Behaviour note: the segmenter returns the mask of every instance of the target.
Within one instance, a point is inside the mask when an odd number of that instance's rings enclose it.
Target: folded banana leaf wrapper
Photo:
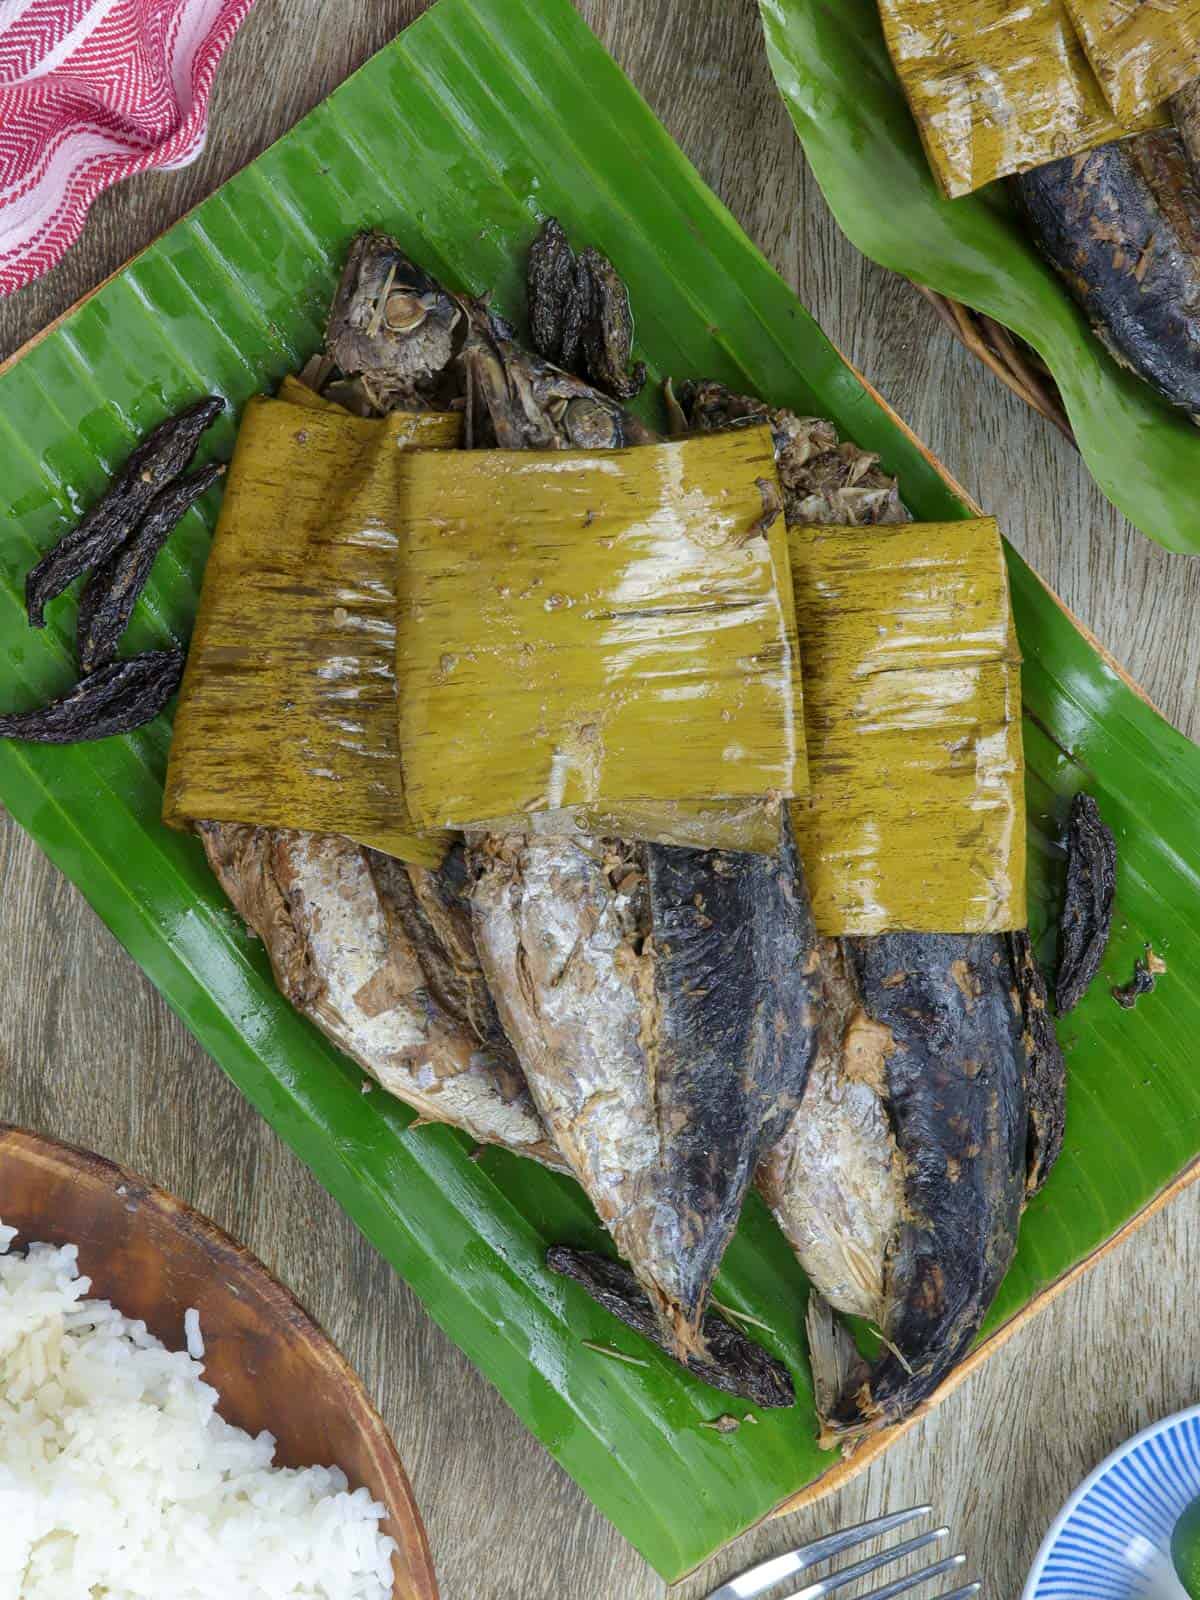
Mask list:
[[[1173,0],[1165,5],[1151,0],[1065,0],[1070,19],[1116,118],[1127,123],[1159,105],[1200,75],[1200,4],[1195,0]]]
[[[445,854],[446,838],[420,829],[407,807],[395,720],[394,655],[398,524],[394,458],[401,450],[452,450],[461,442],[461,415],[395,411],[379,421],[361,418],[323,402],[313,406],[303,385],[288,379],[278,400],[255,399],[243,415],[190,647],[167,777],[164,816],[175,825],[197,820],[245,822],[340,834],[406,860],[435,867]]]
[[[999,530],[994,521],[785,529],[769,430],[754,427],[620,452],[459,452],[460,418],[399,411],[378,422],[354,417],[288,377],[277,400],[255,399],[246,407],[209,559],[168,761],[163,817],[176,827],[208,819],[342,833],[404,860],[435,865],[451,837],[437,828],[482,826],[498,803],[513,825],[603,816],[616,833],[678,837],[686,826],[698,843],[771,851],[787,795],[819,931],[830,936],[902,929],[979,932],[1025,927],[1025,832],[1018,654]],[[708,785],[707,799],[671,798]]]
[[[1102,492],[1144,533],[1174,552],[1200,554],[1200,523],[1195,514],[1194,486],[1200,479],[1200,429],[1109,355],[1035,246],[1002,185],[993,184],[951,201],[940,192],[888,52],[876,0],[759,0],[771,65],[811,167],[835,217],[853,244],[872,260],[1002,323],[1037,351],[1055,378],[1082,456]]]
[[[819,932],[828,935],[874,935],[888,930],[998,932],[1026,926],[1026,844],[1019,659],[1000,535],[993,519],[861,528],[792,528],[790,538],[804,677],[810,790],[789,808]]]
[[[581,804],[789,796],[807,790],[800,665],[785,523],[770,429],[759,427],[616,451],[415,453],[406,461],[398,498],[405,518],[398,567],[396,671],[401,758],[412,814],[425,827],[470,827],[495,816]]]
[[[545,212],[610,256],[628,281],[650,377],[645,415],[662,376],[704,375],[834,423],[899,475],[907,505],[926,522],[969,515],[939,470],[840,357],[673,144],[566,0],[442,0],[285,138],[184,219],[0,374],[4,539],[0,543],[0,703],[15,710],[47,701],[75,681],[73,595],[52,603],[44,633],[28,630],[21,598],[26,571],[94,499],[146,429],[207,389],[223,392],[235,414],[215,425],[203,451],[229,456],[239,410],[321,348],[326,311],[351,239],[367,224],[395,231],[414,258],[461,290],[493,289],[501,312],[521,317],[525,252]],[[387,1095],[360,1093],[361,1075],[277,994],[264,952],[233,917],[196,840],[160,822],[170,723],[166,717],[129,737],[67,748],[0,744],[0,799],[82,891],[216,1059],[405,1277],[431,1313],[604,1512],[663,1574],[674,1579],[805,1485],[819,1493],[848,1469],[818,1449],[804,1338],[805,1278],[763,1205],[752,1201],[721,1267],[716,1298],[766,1324],[760,1338],[794,1372],[798,1402],[727,1434],[704,1426],[730,1407],[544,1266],[549,1243],[603,1249],[603,1233],[576,1184],[494,1149],[473,1160],[467,1140],[445,1128],[423,1126]],[[1191,955],[1200,939],[1200,753],[1149,707],[1011,550],[1006,553],[1022,658],[1031,928],[1051,962],[1063,860],[1059,839],[1072,793],[1094,792],[1122,850],[1115,934],[1101,975],[1061,1032],[1072,1074],[1068,1137],[1062,1162],[1023,1220],[1020,1247],[985,1332],[1023,1313],[1194,1166],[1200,1139],[1200,1083],[1193,1067],[1200,992]],[[190,514],[160,558],[129,635],[130,652],[191,634],[216,510],[214,495]],[[1169,968],[1132,1012],[1114,1004],[1107,984],[1127,981],[1147,939]],[[585,1340],[634,1356],[635,1366],[594,1351]]]
[[[941,191],[949,197],[962,196],[1000,177],[1087,149],[1166,119],[1155,101],[1142,109],[1150,115],[1123,122],[1114,114],[1072,24],[1066,0],[1040,0],[1031,6],[1023,0],[878,0],[884,35]]]

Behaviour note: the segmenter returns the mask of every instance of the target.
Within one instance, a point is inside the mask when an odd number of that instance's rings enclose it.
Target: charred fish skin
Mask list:
[[[689,1260],[681,1306],[690,1329],[699,1325],[711,1286],[761,1158],[778,1138],[801,1102],[817,1046],[821,998],[815,926],[787,829],[779,857],[647,845],[646,854],[654,954],[655,1006],[647,1032],[669,1194],[678,1217],[697,1220],[684,1234],[683,1252]]]
[[[897,933],[847,941],[866,1013],[883,1033],[881,1052],[892,1121],[905,1172],[905,1215],[887,1271],[884,1334],[890,1346],[862,1383],[841,1395],[826,1423],[832,1436],[856,1437],[911,1414],[969,1350],[1014,1255],[1026,1184],[1027,1127],[1024,1044],[1009,955],[1004,935],[914,935]]]
[[[425,1119],[455,1125],[481,1144],[496,1143],[552,1167],[563,1165],[536,1114],[518,1066],[506,1044],[483,1040],[432,991],[420,953],[404,932],[404,918],[373,876],[371,853],[343,838],[229,824],[200,824],[199,832],[212,868],[232,905],[264,943],[280,992],[336,1046]]]
[[[1173,404],[1200,416],[1200,189],[1182,139],[1173,128],[1118,141],[1038,167],[1013,179],[1015,193],[1040,249],[1062,277],[1100,339],[1118,362],[1132,370]]]

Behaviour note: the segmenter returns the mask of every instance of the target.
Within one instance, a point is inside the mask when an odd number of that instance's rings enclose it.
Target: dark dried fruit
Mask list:
[[[1153,992],[1157,984],[1157,978],[1167,970],[1166,964],[1147,944],[1145,959],[1136,959],[1133,979],[1127,985],[1111,988],[1112,997],[1125,1009],[1133,1009],[1142,995]]]
[[[175,480],[160,492],[132,536],[93,572],[82,594],[77,625],[77,645],[80,668],[87,674],[114,657],[137,600],[148,579],[156,557],[186,510],[215,482],[225,468],[219,463],[211,463],[193,474]]]
[[[567,369],[572,368],[578,349],[586,300],[581,301],[578,293],[575,255],[560,224],[552,217],[547,219],[530,249],[527,267],[527,292],[530,327],[534,348],[543,358]]]
[[[1060,920],[1058,968],[1055,983],[1057,1013],[1067,1014],[1079,1001],[1099,969],[1110,935],[1116,884],[1117,856],[1114,836],[1101,819],[1098,805],[1092,796],[1080,792],[1072,800],[1068,822],[1066,883],[1063,912]]]
[[[621,400],[636,397],[646,381],[645,363],[638,363],[631,376],[627,372],[633,341],[633,321],[627,288],[608,258],[590,246],[576,257],[559,222],[548,217],[530,250],[527,269],[528,310],[534,347],[542,358],[588,379],[601,390]]]
[[[223,398],[209,396],[159,425],[138,445],[104,494],[77,525],[30,572],[26,580],[26,607],[30,624],[37,628],[44,626],[44,607],[76,578],[106,559],[127,539],[161,490],[187,467],[204,432],[225,407]]]
[[[105,666],[82,679],[65,697],[40,708],[0,718],[0,737],[40,743],[63,744],[97,740],[127,733],[151,721],[161,711],[179,686],[184,664],[184,653],[176,648],[143,653]]]
[[[632,399],[641,391],[646,379],[646,365],[639,361],[631,374],[625,372],[630,360],[633,338],[633,321],[627,288],[610,261],[598,251],[589,247],[577,259],[577,294],[584,311],[582,337],[588,376],[596,386],[622,400]]]
[[[703,1334],[709,1353],[707,1360],[691,1359],[686,1369],[713,1387],[742,1397],[764,1407],[782,1408],[794,1405],[795,1397],[791,1376],[785,1365],[711,1311],[704,1317]],[[604,1256],[555,1245],[548,1250],[546,1260],[550,1270],[579,1284],[606,1310],[669,1354],[652,1304],[627,1267]]]
[[[1026,1194],[1030,1198],[1042,1189],[1061,1152],[1065,1130],[1067,1071],[1050,1015],[1047,989],[1027,931],[1020,930],[1007,935],[1024,1024],[1024,1042],[1026,1058],[1026,1093],[1029,1115],[1027,1151]]]

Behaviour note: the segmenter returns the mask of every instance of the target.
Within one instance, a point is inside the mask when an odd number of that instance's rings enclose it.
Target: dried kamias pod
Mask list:
[[[641,392],[646,376],[645,362],[638,362],[631,375],[628,371],[633,339],[633,321],[628,290],[609,258],[590,246],[576,257],[559,222],[548,217],[530,249],[527,270],[529,317],[534,346],[539,355],[563,368],[579,372],[607,394],[626,401]]]
[[[1072,798],[1068,821],[1065,893],[1059,928],[1059,954],[1055,985],[1056,1006],[1060,1016],[1075,1008],[1099,969],[1110,935],[1116,886],[1117,854],[1114,836],[1102,820],[1096,799],[1082,792]]]
[[[44,627],[44,607],[78,577],[105,560],[127,539],[163,488],[186,469],[204,432],[225,407],[221,397],[209,396],[159,425],[135,450],[99,500],[76,526],[31,570],[26,580],[26,606],[31,626]]]
[[[704,1318],[702,1332],[708,1355],[687,1361],[687,1370],[710,1386],[768,1408],[788,1408],[795,1403],[794,1385],[788,1368],[719,1314],[709,1311]],[[674,1357],[674,1352],[665,1341],[650,1299],[627,1267],[600,1254],[554,1245],[547,1251],[546,1262],[550,1270],[577,1283],[599,1304],[626,1325]]]
[[[0,717],[0,737],[38,743],[65,744],[98,740],[133,731],[157,717],[178,688],[184,665],[184,655],[178,648],[147,652],[109,664],[86,676],[64,698],[30,711]]]
[[[159,492],[132,536],[94,570],[82,594],[77,625],[77,650],[81,669],[87,673],[113,658],[158,554],[183,515],[225,471],[223,464],[211,463],[194,473],[177,479]]]

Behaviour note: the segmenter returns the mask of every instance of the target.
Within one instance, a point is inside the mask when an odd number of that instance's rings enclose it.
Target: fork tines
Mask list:
[[[932,1507],[925,1505],[875,1518],[770,1559],[732,1579],[712,1593],[707,1600],[756,1600],[790,1577],[800,1574],[912,1521],[930,1514]],[[950,1529],[941,1527],[910,1539],[792,1592],[786,1600],[819,1600],[947,1537]],[[965,1555],[955,1555],[870,1591],[860,1600],[892,1600],[965,1565]],[[965,1600],[980,1593],[981,1585],[975,1581],[944,1596],[940,1600]]]

